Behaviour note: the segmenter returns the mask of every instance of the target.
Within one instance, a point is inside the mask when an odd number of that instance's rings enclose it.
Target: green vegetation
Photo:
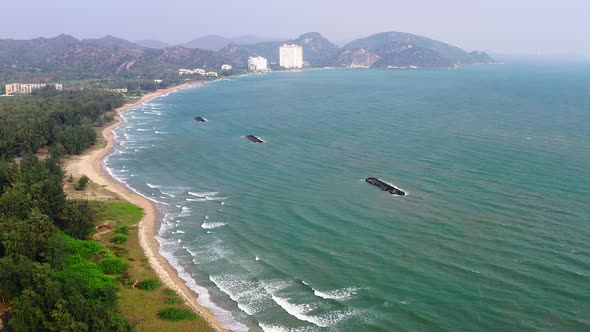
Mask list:
[[[113,275],[114,274],[118,274],[118,275],[122,274],[128,269],[129,265],[128,263],[119,258],[113,257],[111,258],[106,258],[100,261],[99,264],[105,274]]]
[[[128,236],[126,235],[121,234],[114,237],[109,241],[116,244],[122,244],[128,241]]]
[[[69,200],[66,205],[64,211],[64,215],[67,221],[66,232],[73,237],[80,239],[87,239],[94,231],[94,227],[96,218],[92,210],[88,201],[78,200]]]
[[[205,320],[199,317],[191,320],[175,321],[168,321],[160,318],[158,312],[171,305],[184,310],[192,310],[178,295],[174,290],[163,287],[150,291],[141,290],[138,286],[142,280],[159,280],[149,264],[139,243],[137,224],[143,216],[143,211],[136,206],[127,202],[117,201],[94,201],[90,202],[99,224],[107,223],[115,227],[114,231],[96,234],[96,238],[100,241],[119,258],[128,264],[127,271],[117,276],[122,285],[119,291],[119,305],[121,313],[135,326],[137,331],[212,331]],[[110,240],[126,232],[129,240],[123,244],[114,244]]]
[[[129,331],[133,327],[118,311],[117,294],[118,284],[116,279],[104,273],[117,273],[125,270],[125,262],[115,262],[112,252],[98,242],[83,240],[88,237],[93,225],[93,214],[87,201],[66,201],[62,186],[63,173],[54,156],[43,161],[27,154],[19,163],[0,160],[0,302],[9,302],[12,308],[7,325],[15,331]],[[74,236],[65,235],[64,231]]]
[[[79,180],[77,185],[75,189],[78,190],[82,190],[86,189],[86,188],[88,184],[90,179],[85,175],[82,175]]]
[[[142,281],[136,286],[140,289],[143,290],[151,291],[161,287],[161,283],[157,280],[153,279],[146,279]]]
[[[181,309],[173,307],[168,307],[158,312],[158,315],[161,319],[169,321],[173,321],[192,320],[197,318],[196,314],[190,310],[186,309]]]
[[[115,233],[120,234],[122,234],[127,235],[128,233],[128,226],[126,225],[121,227],[120,227],[115,230]]]
[[[57,155],[68,154],[79,154],[96,142],[97,136],[92,124],[97,122],[105,113],[109,112],[122,105],[124,101],[121,95],[104,91],[88,90],[59,92],[48,88],[37,91],[35,95],[9,98],[0,98],[0,158],[8,159],[13,157],[37,152],[40,148],[48,146],[53,154]]]

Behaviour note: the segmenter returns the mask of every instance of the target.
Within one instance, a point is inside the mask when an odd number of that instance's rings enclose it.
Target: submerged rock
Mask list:
[[[194,120],[198,122],[207,122],[206,119],[200,116],[196,116],[198,117],[194,117]]]

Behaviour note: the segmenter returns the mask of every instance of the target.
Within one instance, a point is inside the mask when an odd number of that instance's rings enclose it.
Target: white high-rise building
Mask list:
[[[261,72],[268,71],[268,62],[266,58],[258,56],[259,57],[249,57],[248,62],[248,68],[250,71]]]
[[[289,45],[285,44],[285,45],[281,46],[279,51],[280,61],[280,66],[287,69],[294,69],[303,67],[303,50],[302,46],[297,45],[293,44]]]

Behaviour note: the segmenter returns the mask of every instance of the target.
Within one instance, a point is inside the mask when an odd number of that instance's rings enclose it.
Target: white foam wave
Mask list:
[[[226,225],[226,223],[220,222],[205,222],[201,224],[201,228],[206,229],[213,229],[221,227],[225,225]]]
[[[200,198],[215,196],[219,194],[219,192],[193,192],[189,191],[188,194],[197,197],[202,197]]]
[[[292,316],[293,316],[302,321],[305,321],[321,327],[327,327],[329,326],[324,324],[317,316],[308,315],[308,313],[316,308],[308,304],[293,304],[288,301],[288,299],[274,295],[271,295],[271,297],[276,304],[277,304]]]
[[[181,212],[178,215],[178,217],[186,217],[190,216],[192,211],[190,207],[184,206],[181,208]]]
[[[249,315],[253,315],[258,312],[267,308],[270,303],[268,300],[269,295],[253,277],[249,275],[229,274],[222,275],[214,275],[210,276],[210,280],[222,291],[230,297],[237,304],[240,309]]]
[[[309,332],[316,331],[316,329],[308,327],[301,327],[295,328],[282,326],[280,325],[268,324],[260,322],[258,324],[261,329],[265,332]]]
[[[160,187],[162,186],[153,184],[149,183],[146,183],[147,186],[151,188],[162,188]]]
[[[194,199],[190,198],[186,198],[185,200],[191,202],[204,202],[208,200],[205,198],[200,198]]]
[[[138,128],[136,131],[143,132],[148,131],[152,131],[149,129]]]
[[[313,289],[314,295],[315,295],[324,299],[345,300],[347,300],[351,298],[358,293],[358,289],[354,287],[347,287],[349,288],[337,289],[339,290],[325,291],[321,291]]]
[[[239,332],[244,332],[249,331],[249,328],[245,325],[237,320],[231,312],[224,309],[215,304],[212,300],[209,291],[204,287],[197,284],[195,280],[179,262],[177,258],[169,251],[161,250],[161,253],[178,272],[179,276],[191,290],[195,291],[198,295],[197,302],[202,305],[210,309],[213,314],[218,318],[223,327],[232,331]],[[163,239],[157,236],[157,240],[162,244],[165,243]]]

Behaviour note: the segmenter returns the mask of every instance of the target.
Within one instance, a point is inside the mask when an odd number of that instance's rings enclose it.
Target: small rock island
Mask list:
[[[254,135],[247,135],[244,137],[252,142],[257,143],[263,143],[265,142],[258,137]]]
[[[405,192],[381,180],[373,177],[368,177],[365,181],[379,188],[384,191],[386,191],[393,195],[404,196]]]
[[[194,120],[198,122],[206,122],[208,121],[204,118],[200,116],[196,116],[198,117],[194,117]]]

